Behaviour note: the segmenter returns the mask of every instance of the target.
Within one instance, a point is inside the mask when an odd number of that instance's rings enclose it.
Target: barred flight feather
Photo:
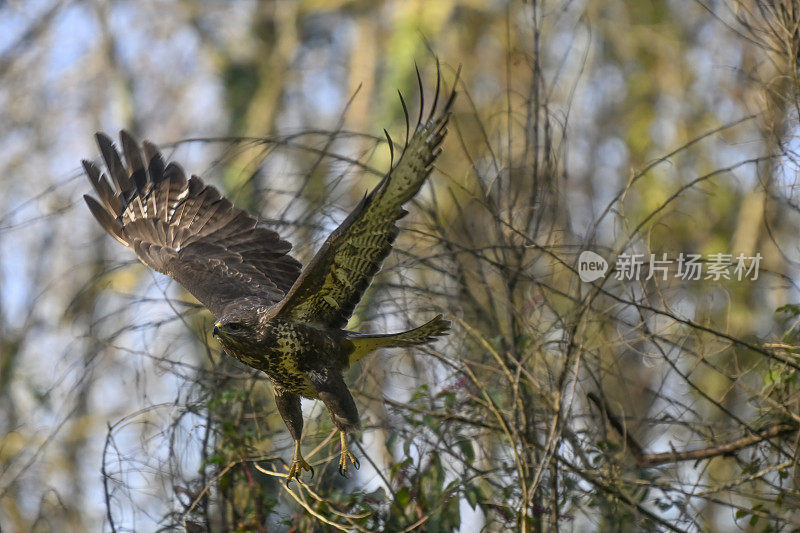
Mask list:
[[[100,132],[95,136],[113,186],[93,162],[84,161],[83,165],[100,201],[88,195],[84,197],[89,209],[104,229],[123,244],[133,249],[141,261],[155,270],[173,277],[216,315],[220,315],[228,304],[243,297],[256,297],[268,304],[280,301],[300,274],[300,264],[288,254],[292,246],[273,231],[258,225],[257,220],[234,206],[213,187],[205,185],[196,175],[187,179],[182,168],[175,162],[166,163],[155,146],[146,141],[141,145],[127,131],[121,131],[120,136],[125,163],[110,138]]]

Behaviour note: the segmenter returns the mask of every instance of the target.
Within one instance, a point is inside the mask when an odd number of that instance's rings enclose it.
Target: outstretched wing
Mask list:
[[[454,89],[441,112],[435,117],[436,103],[425,121],[422,120],[422,101],[419,119],[414,132],[396,164],[374,189],[363,199],[346,219],[328,238],[294,284],[277,314],[303,321],[323,323],[331,327],[343,328],[390,250],[399,230],[395,223],[408,213],[401,207],[416,194],[432,170],[432,165],[441,150],[440,145],[446,132],[446,126],[455,94]],[[439,87],[437,82],[436,97],[437,101]]]
[[[120,136],[125,159],[125,165],[110,138],[101,132],[95,135],[114,187],[110,185],[105,175],[91,162],[83,161],[84,168],[99,198],[84,195],[85,201],[98,222],[121,243],[133,249],[144,264],[175,279],[218,317],[227,304],[242,297],[254,297],[268,305],[280,301],[298,277],[301,264],[288,255],[291,246],[274,231],[258,226],[256,219],[236,208],[212,186],[207,186],[196,176],[187,179],[181,167],[175,163],[166,164],[155,146],[145,140],[141,148],[128,131],[121,131]]]

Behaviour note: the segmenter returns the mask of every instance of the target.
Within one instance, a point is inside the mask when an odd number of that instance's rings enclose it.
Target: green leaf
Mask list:
[[[415,403],[415,402],[425,398],[428,396],[428,384],[422,384],[413,394],[410,400],[411,403]]]
[[[475,460],[475,455],[473,445],[471,441],[467,440],[461,440],[458,444],[466,463],[471,463]]]
[[[386,441],[386,448],[389,450],[393,450],[399,434],[397,431],[393,430],[391,432],[390,430],[388,437]]]
[[[408,487],[403,487],[397,491],[395,501],[401,509],[405,509],[408,505],[411,499],[410,492]]]
[[[480,496],[480,491],[477,487],[473,486],[469,486],[465,491],[465,496],[468,503],[473,510],[475,510],[478,504]]]
[[[220,454],[211,454],[206,460],[206,464],[222,464],[225,462],[225,458]]]
[[[438,431],[440,427],[441,423],[438,418],[431,415],[423,415],[423,423],[434,432]]]
[[[404,460],[394,464],[390,471],[390,476],[393,480],[400,470],[409,466],[412,464],[412,458],[407,456]]]
[[[796,304],[787,304],[777,308],[775,312],[780,312],[788,314],[793,317],[800,315],[800,305]]]

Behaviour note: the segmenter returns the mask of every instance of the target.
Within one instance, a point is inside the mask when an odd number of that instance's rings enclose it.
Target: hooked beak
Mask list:
[[[218,322],[214,325],[213,332],[213,336],[215,337],[219,336],[220,331],[219,330],[220,323]]]

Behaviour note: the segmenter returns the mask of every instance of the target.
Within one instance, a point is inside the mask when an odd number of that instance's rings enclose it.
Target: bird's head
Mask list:
[[[257,346],[262,340],[263,333],[260,320],[261,316],[258,309],[250,306],[233,306],[226,310],[215,324],[212,333],[225,348],[244,348]]]

